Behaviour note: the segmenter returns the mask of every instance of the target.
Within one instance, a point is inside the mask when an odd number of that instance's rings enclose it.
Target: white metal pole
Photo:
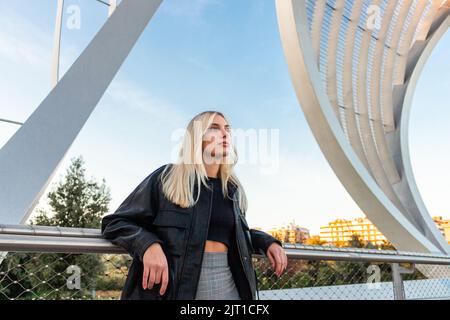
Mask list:
[[[54,42],[52,62],[52,66],[51,83],[53,89],[56,86],[59,80],[59,75],[60,53],[61,31],[62,27],[62,23],[64,4],[64,0],[58,0],[55,26],[54,37]]]
[[[109,9],[108,16],[112,16],[111,15],[115,10],[117,6],[117,0],[109,0]]]

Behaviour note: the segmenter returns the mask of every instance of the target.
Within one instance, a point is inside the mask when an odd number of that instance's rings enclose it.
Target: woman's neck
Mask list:
[[[220,164],[204,164],[205,169],[208,177],[217,178],[218,178],[219,168],[220,170]]]

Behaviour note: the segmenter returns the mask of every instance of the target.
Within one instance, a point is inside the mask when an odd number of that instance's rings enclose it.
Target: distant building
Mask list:
[[[348,245],[348,242],[353,235],[358,235],[361,240],[366,242],[370,242],[377,245],[380,245],[388,241],[380,231],[365,217],[349,220],[345,219],[337,219],[331,222],[326,226],[320,227],[320,240],[324,242],[328,245],[339,246],[343,246]],[[433,219],[437,226],[444,236],[446,240],[450,243],[450,220],[443,220],[441,216],[435,216]]]
[[[320,240],[325,242],[327,245],[340,246],[347,246],[353,235],[358,235],[360,239],[366,242],[370,241],[372,244],[380,245],[388,240],[383,235],[366,217],[358,218],[352,220],[338,219],[329,223],[328,226],[320,227]]]
[[[450,220],[444,220],[443,221],[442,216],[433,216],[432,218],[436,225],[443,235],[448,243],[450,244]]]
[[[284,243],[298,244],[302,244],[306,242],[310,237],[310,233],[308,229],[301,227],[292,222],[288,224],[288,225],[270,229],[265,231]]]

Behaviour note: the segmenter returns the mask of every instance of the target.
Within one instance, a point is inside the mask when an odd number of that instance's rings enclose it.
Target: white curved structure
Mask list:
[[[434,46],[450,26],[450,1],[436,0],[384,0],[362,1],[338,0],[275,0],[283,47],[296,93],[309,125],[326,158],[342,183],[367,216],[388,239],[400,250],[450,254],[450,247],[433,222],[421,198],[412,172],[408,146],[408,123],[412,96],[421,71]]]

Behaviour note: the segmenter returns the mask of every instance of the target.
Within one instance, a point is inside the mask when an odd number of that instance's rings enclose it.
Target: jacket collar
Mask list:
[[[232,183],[229,180],[228,182],[228,192],[230,196],[230,197],[234,199],[235,195],[237,196],[237,186]],[[207,181],[209,180],[205,181],[210,184],[211,183]],[[197,188],[197,183],[196,186]]]

